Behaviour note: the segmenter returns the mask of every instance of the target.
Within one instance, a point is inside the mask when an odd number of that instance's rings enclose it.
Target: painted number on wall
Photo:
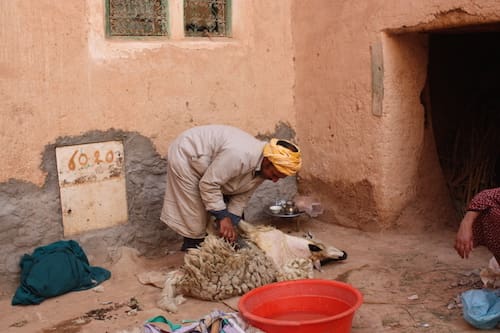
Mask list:
[[[70,159],[68,163],[68,169],[72,171],[76,169],[78,164],[78,168],[86,168],[94,165],[98,165],[102,163],[106,163],[110,164],[115,161],[115,154],[112,150],[108,150],[102,158],[101,151],[97,150],[93,151],[93,158],[89,158],[88,154],[80,150],[75,150]],[[118,157],[120,157],[120,153],[121,152],[117,151]],[[119,159],[118,163],[122,162]]]
[[[72,146],[56,147],[56,154],[59,178],[59,182],[61,186],[79,185],[90,182],[92,183],[111,179],[115,179],[123,176],[124,160],[123,143],[116,141],[110,141],[108,142],[102,142]]]

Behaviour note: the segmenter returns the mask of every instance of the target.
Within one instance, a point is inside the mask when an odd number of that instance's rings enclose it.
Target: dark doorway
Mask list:
[[[500,163],[499,159],[500,147],[500,32],[483,32],[465,33],[447,32],[431,34],[429,40],[429,58],[428,81],[430,92],[431,107],[430,114],[441,166],[456,210],[462,214],[472,196],[483,189],[500,186]]]

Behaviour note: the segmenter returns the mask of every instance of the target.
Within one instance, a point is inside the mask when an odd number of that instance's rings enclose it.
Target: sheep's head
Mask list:
[[[322,263],[333,261],[343,260],[347,258],[347,254],[343,251],[331,246],[325,246],[322,242],[312,239],[312,236],[307,238],[303,237],[290,235],[270,226],[262,226],[254,227],[245,222],[244,229],[246,236],[262,250],[265,252],[268,257],[272,258],[278,268],[282,267],[295,259],[306,259],[311,261],[316,269],[320,269]]]
[[[320,269],[321,265],[334,261],[339,261],[347,259],[347,253],[332,246],[326,246],[319,242],[313,240],[309,240],[308,247],[311,254],[310,258],[313,263],[315,268]]]

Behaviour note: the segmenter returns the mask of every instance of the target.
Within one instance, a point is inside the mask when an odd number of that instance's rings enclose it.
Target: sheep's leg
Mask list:
[[[184,272],[177,270],[168,273],[165,282],[164,287],[159,300],[157,304],[160,308],[169,312],[176,313],[178,310],[177,304],[178,305],[182,304],[185,300],[182,295],[176,295],[177,293],[176,289],[178,284],[184,276]]]

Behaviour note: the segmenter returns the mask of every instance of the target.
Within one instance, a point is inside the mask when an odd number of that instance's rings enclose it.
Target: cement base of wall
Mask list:
[[[77,145],[94,142],[115,141],[122,141],[124,146],[126,181],[128,214],[128,223],[110,228],[90,231],[71,237],[79,243],[90,258],[109,254],[123,245],[137,249],[142,255],[161,255],[175,248],[181,238],[158,219],[162,208],[166,176],[166,159],[159,155],[151,141],[138,133],[111,129],[107,131],[92,131],[79,136],[58,138],[55,143],[47,145],[43,155],[41,168],[47,173],[45,183],[41,188],[33,184],[13,179],[0,185],[0,283],[13,289],[19,284],[20,260],[22,255],[33,252],[34,248],[64,239],[59,186],[56,163],[55,148],[59,146]],[[245,212],[245,218],[250,221],[267,218],[262,209],[278,198],[292,198],[297,191],[296,177],[289,177],[276,183],[266,181],[256,191]]]

